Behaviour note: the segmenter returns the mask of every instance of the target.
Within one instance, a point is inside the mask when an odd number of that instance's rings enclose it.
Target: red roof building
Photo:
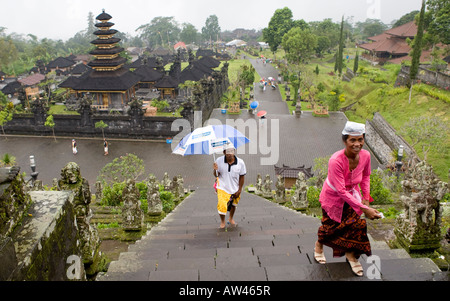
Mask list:
[[[411,49],[406,40],[408,38],[413,39],[417,33],[417,26],[414,21],[412,21],[386,31],[379,35],[367,38],[373,42],[358,45],[358,47],[368,51],[369,53],[363,54],[363,57],[369,60],[380,63],[388,62],[399,63],[407,57],[411,50]]]

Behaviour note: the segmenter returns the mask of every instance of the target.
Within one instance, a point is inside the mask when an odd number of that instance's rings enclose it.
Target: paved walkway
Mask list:
[[[135,244],[130,246],[128,252],[122,253],[117,261],[112,262],[107,273],[96,278],[101,281],[114,280],[141,281],[145,280],[166,281],[273,281],[306,280],[370,280],[380,271],[381,280],[444,280],[447,275],[443,274],[429,258],[411,259],[404,249],[390,250],[385,243],[372,241],[373,255],[379,256],[381,265],[379,270],[363,255],[360,260],[366,271],[373,272],[363,277],[354,277],[344,258],[332,258],[332,249],[325,247],[325,254],[328,261],[326,265],[317,264],[313,258],[313,247],[316,240],[320,220],[289,209],[249,193],[244,193],[235,215],[238,226],[218,229],[219,219],[216,209],[216,200],[212,187],[198,189],[187,198],[165,219],[161,223],[150,230],[147,235]]]

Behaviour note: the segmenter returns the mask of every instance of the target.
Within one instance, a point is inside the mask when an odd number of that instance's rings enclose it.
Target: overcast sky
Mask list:
[[[33,34],[40,39],[45,38],[66,40],[78,32],[87,28],[87,17],[89,12],[93,13],[95,17],[101,13],[103,9],[114,18],[110,21],[115,23],[114,29],[136,36],[136,29],[141,25],[150,23],[152,19],[159,16],[172,17],[180,24],[186,22],[193,24],[200,32],[208,16],[215,14],[218,18],[221,30],[232,30],[237,28],[254,29],[261,29],[267,26],[276,9],[287,7],[291,9],[295,19],[303,19],[307,21],[320,21],[326,18],[331,18],[337,22],[342,18],[353,17],[353,22],[363,21],[368,18],[379,19],[387,24],[414,10],[420,10],[422,0],[220,0],[74,0],[0,0],[0,27],[7,27],[6,33]]]

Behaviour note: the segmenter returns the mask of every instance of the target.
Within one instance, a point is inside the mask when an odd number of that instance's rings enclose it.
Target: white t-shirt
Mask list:
[[[235,156],[235,162],[231,165],[226,162],[225,156],[222,156],[217,159],[215,163],[217,163],[218,167],[218,172],[220,173],[219,178],[219,184],[216,188],[222,190],[229,194],[234,194],[239,188],[239,180],[240,176],[246,175],[246,168],[245,164],[243,160]]]

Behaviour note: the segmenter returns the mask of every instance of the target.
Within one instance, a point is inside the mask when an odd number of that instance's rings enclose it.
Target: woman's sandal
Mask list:
[[[362,277],[364,275],[364,271],[360,262],[358,261],[354,262],[349,260],[346,258],[346,261],[350,264],[352,272],[357,276]]]
[[[321,253],[319,253],[315,252],[315,247],[314,250],[314,259],[320,264],[324,264],[326,263],[326,259],[323,252]]]

